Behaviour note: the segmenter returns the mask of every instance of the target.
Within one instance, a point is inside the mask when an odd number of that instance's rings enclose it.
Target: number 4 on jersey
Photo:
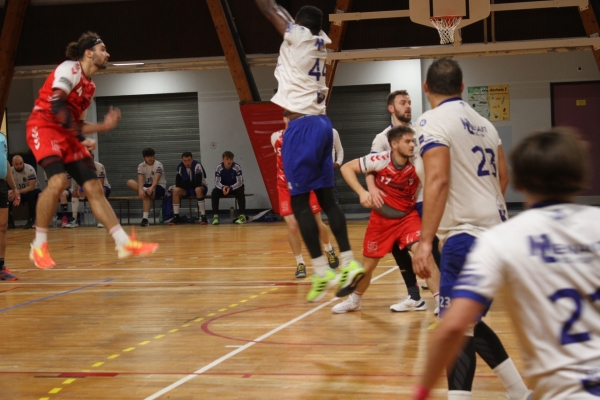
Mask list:
[[[324,62],[322,72],[321,72],[318,58],[315,62],[315,63],[308,73],[308,75],[313,76],[315,77],[317,81],[319,81],[321,76],[326,76],[326,65]]]

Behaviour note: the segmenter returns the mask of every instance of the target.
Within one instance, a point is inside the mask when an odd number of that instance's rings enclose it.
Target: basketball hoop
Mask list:
[[[433,26],[437,29],[440,35],[440,43],[445,44],[454,43],[454,33],[455,29],[461,21],[462,17],[455,15],[449,15],[447,16],[440,16],[430,17],[430,21]]]

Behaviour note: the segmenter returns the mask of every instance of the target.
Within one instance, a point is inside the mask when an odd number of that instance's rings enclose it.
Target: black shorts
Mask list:
[[[3,179],[0,179],[0,209],[8,208],[8,203],[9,205],[8,198],[8,186],[7,182]]]

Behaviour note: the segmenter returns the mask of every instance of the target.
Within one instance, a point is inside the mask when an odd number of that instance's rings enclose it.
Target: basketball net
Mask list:
[[[462,16],[439,16],[437,17],[431,17],[430,21],[432,24],[438,31],[440,35],[440,43],[445,44],[454,43],[454,33],[455,29],[461,21]]]

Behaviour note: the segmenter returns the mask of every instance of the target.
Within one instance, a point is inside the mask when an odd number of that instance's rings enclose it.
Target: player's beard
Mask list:
[[[100,70],[106,69],[107,67],[108,62],[108,58],[103,61],[105,62],[99,62],[99,58],[95,53],[92,60],[95,66]]]
[[[24,168],[24,166],[20,169],[15,168],[15,171],[20,173],[23,172]]]
[[[410,112],[409,114],[403,113],[405,114],[400,114],[396,109],[394,114],[397,119],[402,122],[406,123],[410,123],[411,121],[411,116]]]

